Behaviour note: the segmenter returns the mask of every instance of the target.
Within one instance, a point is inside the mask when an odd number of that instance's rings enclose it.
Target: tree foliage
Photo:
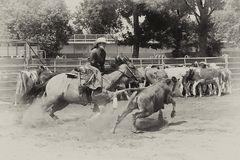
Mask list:
[[[190,51],[192,47],[195,47],[198,52],[198,56],[211,56],[215,55],[220,54],[220,50],[222,46],[220,40],[215,35],[216,31],[214,27],[214,23],[211,18],[212,18],[212,14],[223,7],[224,3],[223,1],[201,0],[155,0],[151,1],[144,1],[144,3],[139,3],[143,1],[138,1],[138,4],[145,4],[139,7],[139,15],[144,16],[144,21],[140,25],[140,32],[138,33],[140,36],[140,47],[165,48],[172,48],[174,57],[184,56],[186,54]],[[133,44],[134,40],[135,34],[129,31],[123,36],[125,39],[124,43]],[[125,11],[123,15],[124,17],[131,16],[131,8],[128,12]],[[195,21],[194,19],[191,15],[195,16]],[[130,0],[124,0],[128,2]]]
[[[211,48],[215,48],[210,44],[215,44],[215,46],[221,46],[221,44],[216,44],[217,42],[221,42],[220,41],[215,39],[215,37],[211,37],[211,32],[214,32],[214,24],[211,18],[214,11],[221,9],[224,5],[224,1],[222,0],[217,1],[209,0],[184,0],[191,12],[195,17],[197,24],[197,28],[196,32],[198,35],[199,51],[199,55],[202,56],[211,56],[214,54],[208,51],[211,51],[210,47]]]
[[[39,44],[41,49],[46,51],[48,57],[52,57],[56,56],[63,45],[66,44],[72,32],[72,28],[69,24],[69,20],[70,18],[69,13],[63,0],[54,1],[46,0],[28,0],[19,2],[18,0],[11,0],[6,7],[5,10],[7,14],[6,15],[8,18],[5,23],[6,23],[9,32],[12,38],[36,42]]]
[[[138,1],[138,8],[140,16],[144,17],[143,21],[140,25],[139,37],[140,41],[140,47],[144,47],[148,48],[150,47],[155,49],[160,48],[173,48],[173,56],[178,57],[182,56],[187,53],[189,48],[194,45],[195,41],[194,27],[194,23],[191,22],[187,13],[188,9],[184,3],[177,3],[171,0],[165,1],[161,0],[157,0],[153,1],[144,1],[144,4],[142,1]],[[124,39],[120,44],[134,44],[134,39],[135,35],[130,31],[123,35]],[[127,8],[130,10],[126,10],[125,7],[122,14],[125,18],[130,20],[130,18],[132,11],[130,7]],[[129,3],[131,2],[125,0]]]
[[[240,41],[239,37],[240,23],[238,19],[240,12],[240,4],[239,0],[184,0],[92,0],[83,0],[77,7],[74,17],[73,23],[76,32],[80,33],[85,32],[95,34],[110,34],[122,32],[123,41],[119,41],[119,44],[134,45],[133,57],[138,57],[139,47],[150,47],[155,49],[162,48],[172,49],[173,57],[181,57],[189,53],[194,46],[198,52],[198,56],[214,56],[219,54],[222,46],[221,41],[223,38],[229,40]],[[34,40],[41,43],[41,47],[49,52],[52,52],[54,56],[60,48],[61,45],[66,43],[71,32],[71,28],[68,24],[69,20],[69,14],[62,0],[55,1],[45,0],[27,0],[21,3],[17,0],[10,0],[9,4],[6,0],[0,0],[0,1],[10,5],[5,6],[3,13],[6,15],[7,25],[12,36],[19,39]],[[123,20],[128,23],[127,28],[124,28]]]
[[[228,41],[233,41],[237,43],[235,44],[240,44],[240,22],[239,18],[240,14],[240,1],[238,0],[229,0],[225,2],[226,4],[223,9],[223,10],[216,11],[213,15],[214,27],[216,32],[215,34],[218,39],[222,39]]]
[[[149,40],[156,42],[152,44],[147,43],[146,45],[150,45],[153,48],[173,48],[173,53],[172,51],[174,57],[179,57],[183,56],[189,52],[189,48],[195,45],[196,40],[196,36],[194,33],[195,25],[191,21],[187,13],[188,9],[184,3],[176,3],[171,0],[164,2],[160,4],[150,6],[146,12],[146,19],[143,24],[144,35],[148,35],[152,39],[147,39],[146,42],[149,42]]]
[[[116,33],[121,28],[122,24],[118,12],[119,5],[118,1],[106,0],[83,0],[77,7],[77,9],[74,15],[74,23],[76,30],[83,30],[89,32],[87,33],[96,34],[105,34]]]

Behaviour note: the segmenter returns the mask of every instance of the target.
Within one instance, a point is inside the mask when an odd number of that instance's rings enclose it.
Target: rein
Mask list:
[[[137,81],[138,81],[136,77],[132,71],[131,71],[129,66],[127,64],[127,69],[129,70],[133,77],[133,78],[132,77],[127,75],[127,74],[122,71],[118,69],[119,70],[115,70],[121,73],[125,76],[130,79],[134,79]],[[108,83],[109,84],[111,84],[111,81],[110,80],[105,78],[105,77],[102,76],[102,79],[106,80]]]
[[[128,64],[126,64],[127,66],[127,68],[132,75],[134,80],[138,81],[138,80],[134,74],[131,70]],[[120,70],[116,70],[118,71],[125,75],[126,77],[131,79],[133,78],[127,75],[127,74]]]
[[[117,70],[118,71],[128,78],[130,79],[134,79],[137,80],[135,76],[133,74],[134,78],[133,78],[129,76],[125,73],[123,71]]]

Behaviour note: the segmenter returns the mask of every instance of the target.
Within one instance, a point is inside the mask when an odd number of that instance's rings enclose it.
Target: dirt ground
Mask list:
[[[92,120],[88,120],[93,114],[89,106],[70,105],[65,109],[57,113],[58,117],[62,120],[56,122],[39,113],[36,106],[27,111],[14,107],[10,104],[2,102],[0,104],[0,159],[3,160],[98,160],[157,160],[161,159],[166,160],[223,160],[240,159],[240,91],[235,91],[231,95],[227,95],[220,97],[215,96],[198,98],[176,98],[177,106],[176,110],[177,112],[175,119],[170,119],[171,105],[165,107],[163,111],[164,116],[168,124],[163,126],[159,126],[152,131],[147,131],[141,134],[135,134],[131,132],[131,116],[129,115],[119,126],[114,135],[110,131],[115,122],[117,115],[125,108],[126,102],[120,102],[117,111],[113,112],[110,104],[101,116]],[[38,122],[36,117],[42,117]],[[157,114],[150,117],[156,118]]]

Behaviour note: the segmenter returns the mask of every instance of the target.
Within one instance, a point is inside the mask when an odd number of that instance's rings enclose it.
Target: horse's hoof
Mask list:
[[[55,120],[59,120],[60,119],[56,116],[52,118]]]
[[[54,120],[59,120],[59,118],[55,115],[50,115],[53,119]]]

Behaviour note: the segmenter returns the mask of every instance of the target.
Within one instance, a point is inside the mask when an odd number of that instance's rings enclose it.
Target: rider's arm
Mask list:
[[[96,63],[96,51],[95,50],[91,50],[90,56],[89,59],[91,65]]]
[[[100,65],[102,70],[103,73],[105,71],[105,67],[104,64],[105,66],[106,53],[104,49],[101,50],[101,55],[103,60]]]

